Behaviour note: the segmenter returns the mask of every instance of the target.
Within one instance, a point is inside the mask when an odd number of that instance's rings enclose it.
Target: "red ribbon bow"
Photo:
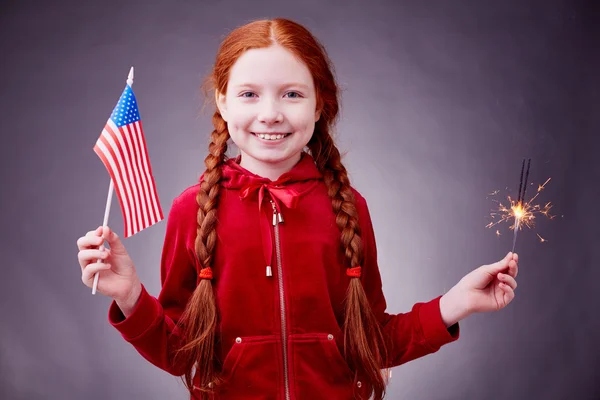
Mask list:
[[[271,183],[251,183],[241,189],[241,193],[240,195],[241,199],[247,199],[255,193],[258,193],[258,201],[259,209],[260,211],[265,195],[265,190],[269,195],[276,204],[278,212],[280,210],[278,202],[283,203],[288,208],[295,208],[299,197],[299,193],[288,187],[269,184]]]
[[[264,182],[257,182],[248,184],[240,190],[240,197],[243,201],[258,193],[258,197],[259,215],[266,191],[272,200],[278,213],[281,213],[279,202],[283,203],[288,208],[295,208],[300,194],[295,190],[285,186],[273,185],[272,182],[268,183]],[[262,219],[260,232],[263,245],[263,254],[268,267],[271,267],[273,247],[271,233],[271,229],[266,219]]]

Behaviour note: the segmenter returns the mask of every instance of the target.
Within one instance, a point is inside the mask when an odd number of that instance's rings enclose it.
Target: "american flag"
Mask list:
[[[99,156],[110,175],[118,196],[124,218],[125,232],[126,238],[164,219],[163,214],[157,194],[149,158],[135,95],[129,83],[122,94],[94,147],[94,151]]]

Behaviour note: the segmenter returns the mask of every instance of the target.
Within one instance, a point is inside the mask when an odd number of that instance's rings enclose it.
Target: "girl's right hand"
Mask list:
[[[141,291],[141,283],[137,274],[132,260],[117,234],[108,227],[99,226],[96,230],[87,232],[85,236],[78,238],[77,245],[79,250],[78,259],[82,273],[82,282],[92,289],[95,273],[99,271],[100,275],[97,286],[97,291],[104,295],[111,297],[119,303],[135,305]],[[106,249],[103,244],[105,240],[109,243],[111,249]]]

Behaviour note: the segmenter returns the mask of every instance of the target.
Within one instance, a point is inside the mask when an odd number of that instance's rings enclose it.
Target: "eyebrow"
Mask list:
[[[305,90],[309,90],[309,86],[306,85],[301,83],[293,82],[291,83],[287,83],[279,86],[284,87],[299,87],[305,89]],[[254,88],[259,87],[261,86],[256,84],[250,83],[241,83],[243,84],[234,85],[235,88],[246,87]]]

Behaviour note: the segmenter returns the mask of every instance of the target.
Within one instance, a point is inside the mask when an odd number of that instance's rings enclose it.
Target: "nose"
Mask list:
[[[283,116],[279,109],[276,101],[270,100],[266,100],[262,102],[257,118],[261,122],[267,124],[271,124],[278,123],[283,121]]]

